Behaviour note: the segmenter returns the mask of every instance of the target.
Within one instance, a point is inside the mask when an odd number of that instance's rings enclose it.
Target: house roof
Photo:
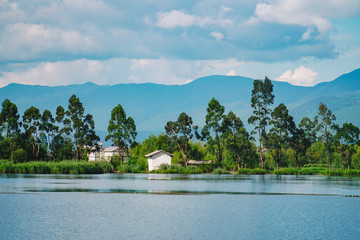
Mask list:
[[[173,155],[163,150],[157,150],[155,151],[150,153],[144,156],[146,157],[150,157],[157,154],[162,153],[166,154],[172,157],[173,157]]]
[[[118,151],[118,147],[107,147],[102,150],[105,152],[111,152]]]

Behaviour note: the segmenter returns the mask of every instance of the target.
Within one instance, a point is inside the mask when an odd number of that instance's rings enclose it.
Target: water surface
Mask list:
[[[105,175],[0,175],[0,239],[360,239],[360,178],[350,178],[319,176],[282,176],[204,175],[103,174]]]

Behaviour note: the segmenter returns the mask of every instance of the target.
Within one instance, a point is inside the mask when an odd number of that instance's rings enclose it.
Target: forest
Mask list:
[[[200,127],[193,124],[192,117],[183,112],[175,119],[166,123],[163,133],[157,136],[152,135],[140,143],[136,142],[136,125],[134,119],[127,116],[121,104],[117,104],[109,114],[108,134],[105,139],[119,148],[119,156],[113,158],[110,163],[88,163],[88,153],[99,148],[100,139],[95,132],[95,123],[92,115],[86,113],[84,105],[76,95],[72,95],[69,99],[67,108],[58,105],[54,114],[47,109],[42,112],[35,106],[31,106],[20,116],[16,104],[7,99],[3,103],[0,115],[0,160],[0,173],[99,173],[116,171],[121,172],[147,172],[147,161],[144,154],[160,149],[173,154],[172,166],[162,166],[155,172],[164,173],[221,173],[260,174],[270,173],[281,174],[319,174],[342,175],[360,175],[360,151],[359,128],[351,123],[337,124],[336,117],[324,103],[319,103],[317,115],[311,119],[305,116],[297,124],[285,104],[274,105],[273,83],[266,76],[264,80],[254,80],[250,99],[253,112],[248,119],[240,119],[234,112],[226,110],[217,99],[213,98],[208,103],[204,125]],[[207,164],[191,165],[190,160],[206,160]],[[246,129],[243,120],[251,126],[251,132]],[[125,162],[123,160],[126,155],[129,160]]]

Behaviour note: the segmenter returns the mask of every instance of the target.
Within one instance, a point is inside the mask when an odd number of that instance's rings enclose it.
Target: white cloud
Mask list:
[[[212,75],[224,75],[235,76],[237,71],[241,71],[241,67],[246,64],[235,59],[219,60],[179,60],[160,58],[162,59],[138,59],[115,58],[107,60],[91,60],[83,59],[72,61],[46,62],[40,63],[35,66],[31,65],[27,68],[18,68],[11,71],[6,71],[0,72],[0,88],[12,83],[16,83],[34,85],[42,85],[53,86],[75,84],[81,84],[87,82],[91,82],[99,84],[140,83],[154,83],[171,85],[174,84],[186,84],[197,78]]]
[[[17,3],[15,2],[10,2],[5,0],[1,0],[3,1],[0,1],[0,10],[1,8],[0,15],[0,19],[2,22],[5,21],[13,22],[14,21],[18,21],[22,19],[26,16],[25,12],[20,9],[19,8]]]
[[[304,32],[302,36],[301,41],[305,41],[311,39],[311,35],[312,35],[314,31],[312,27],[308,27],[306,32],[305,33]]]
[[[312,86],[316,84],[316,79],[318,75],[318,73],[309,68],[307,68],[301,65],[301,66],[293,71],[289,70],[285,71],[283,74],[276,78],[274,79],[277,81],[287,82],[293,85],[302,86]]]
[[[3,48],[0,48],[0,60],[4,59],[9,60],[26,60],[30,58],[38,57],[41,53],[48,52],[74,52],[80,53],[96,49],[97,47],[91,38],[77,31],[69,30],[64,30],[56,28],[49,28],[43,25],[37,24],[16,23],[7,26],[3,34],[0,38],[0,44]]]
[[[193,63],[193,61],[179,60],[170,60],[162,58],[163,59],[132,59],[131,73],[128,77],[128,82],[139,83],[149,83],[168,84],[176,84],[181,85],[189,82],[189,77],[191,77],[196,76],[198,69]]]
[[[155,24],[159,27],[169,29],[179,27],[187,27],[198,24],[201,20],[201,18],[195,15],[191,15],[183,12],[184,11],[173,10],[169,12],[158,12],[157,15],[157,20]]]
[[[167,12],[158,12],[156,15],[156,19],[155,25],[160,28],[171,29],[179,27],[186,28],[186,27],[197,26],[204,27],[210,25],[220,26],[224,28],[233,25],[233,19],[221,18],[215,18],[211,16],[202,17],[197,15],[193,15],[186,13],[183,11],[176,10],[172,10]],[[151,22],[148,17],[145,17],[144,22],[151,25]]]
[[[51,62],[41,63],[34,67],[21,72],[2,72],[2,76],[0,78],[0,88],[11,83],[15,83],[33,85],[39,85],[54,86],[74,84],[79,84],[87,82],[93,82],[99,84],[109,84],[109,82],[105,79],[111,69],[106,67],[100,61],[82,59],[70,62]]]
[[[255,23],[259,20],[269,22],[273,22],[283,24],[294,24],[304,26],[315,26],[321,34],[325,33],[332,29],[332,25],[329,20],[329,19],[341,17],[350,17],[355,15],[359,15],[360,7],[360,1],[356,0],[333,1],[311,0],[278,0],[268,3],[257,3],[254,16],[249,19],[248,23]]]
[[[237,75],[235,71],[236,70],[231,69],[233,70],[231,70],[225,75],[230,76],[236,76]]]
[[[233,9],[229,7],[223,6],[221,6],[221,10],[224,12],[229,12],[233,11]]]
[[[224,37],[224,35],[222,33],[218,32],[212,32],[211,31],[210,36],[214,37],[217,41],[221,41]]]

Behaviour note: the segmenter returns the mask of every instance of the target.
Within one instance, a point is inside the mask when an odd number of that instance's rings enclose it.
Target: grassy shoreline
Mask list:
[[[243,168],[236,171],[231,171],[221,168],[216,168],[214,169],[207,167],[189,166],[185,167],[177,164],[168,166],[169,165],[160,166],[160,168],[154,171],[149,172],[145,171],[138,171],[137,166],[125,165],[122,167],[119,166],[115,172],[112,163],[104,161],[99,161],[93,162],[69,160],[57,162],[36,162],[36,161],[21,163],[13,163],[10,161],[4,160],[0,160],[0,174],[92,174],[115,173],[143,173],[166,174],[226,174],[249,175],[312,175],[335,176],[342,176],[346,177],[355,176],[360,176],[360,170],[353,169],[349,170],[337,169],[330,169],[323,167],[312,166],[310,167],[304,167],[298,170],[297,168],[282,168],[278,170],[265,170],[258,168],[253,169]]]
[[[67,161],[53,162],[36,162],[36,161],[21,163],[13,163],[9,161],[0,161],[0,173],[5,174],[97,174],[108,173],[113,172],[113,166],[108,162],[95,162],[77,161],[65,160]]]

